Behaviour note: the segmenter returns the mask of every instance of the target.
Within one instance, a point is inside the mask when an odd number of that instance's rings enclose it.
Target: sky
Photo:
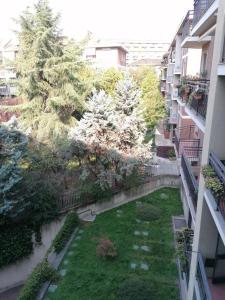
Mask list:
[[[88,31],[92,32],[94,37],[106,39],[132,39],[157,41],[166,42],[171,42],[182,19],[190,8],[192,9],[194,0],[49,0],[50,5],[55,12],[59,12],[61,16],[60,28],[62,29],[64,34],[77,39],[81,39]],[[0,38],[7,38],[13,36],[12,30],[17,28],[12,18],[17,18],[27,6],[31,7],[38,1],[32,0],[2,0],[0,24]]]

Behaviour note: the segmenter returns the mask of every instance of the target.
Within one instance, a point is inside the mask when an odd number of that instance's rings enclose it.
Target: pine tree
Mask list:
[[[83,168],[83,173],[81,177],[83,180],[92,179],[103,189],[115,186],[121,183],[138,168],[143,165],[143,161],[151,161],[152,155],[150,145],[143,145],[146,130],[144,121],[137,109],[140,93],[128,78],[118,83],[116,91],[115,99],[107,95],[104,91],[94,92],[93,96],[88,103],[88,110],[75,128],[70,133],[70,138],[72,142],[72,150],[79,160],[84,163]]]
[[[25,127],[31,127],[33,132],[39,140],[43,141],[61,136],[65,136],[69,129],[75,122],[73,115],[75,110],[82,111],[85,92],[85,86],[81,79],[80,74],[84,65],[81,58],[82,52],[82,44],[76,44],[72,41],[66,41],[60,36],[60,32],[58,28],[59,16],[53,14],[46,0],[39,0],[32,13],[29,9],[22,15],[18,21],[21,29],[18,35],[19,39],[19,51],[16,65],[20,95],[29,102],[24,105],[21,118]]]
[[[13,117],[9,122],[4,125],[0,125],[0,224],[4,222],[9,219],[13,219],[18,217],[23,214],[25,210],[29,207],[30,203],[28,191],[24,184],[24,178],[23,174],[22,163],[25,158],[27,154],[27,137],[23,134],[17,129],[17,123]]]

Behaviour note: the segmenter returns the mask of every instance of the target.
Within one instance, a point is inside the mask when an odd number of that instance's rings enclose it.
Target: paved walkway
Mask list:
[[[16,300],[22,287],[23,286],[20,286],[13,288],[7,291],[0,294],[0,300]]]
[[[157,165],[153,167],[153,173],[155,176],[162,175],[169,175],[178,176],[180,175],[179,168],[177,160],[171,160],[159,157],[156,157],[156,161]]]

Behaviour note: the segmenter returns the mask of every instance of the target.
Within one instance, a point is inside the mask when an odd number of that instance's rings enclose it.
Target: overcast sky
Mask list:
[[[177,28],[188,9],[192,9],[193,4],[193,0],[49,0],[50,4],[54,11],[61,13],[61,27],[66,35],[79,39],[84,36],[87,31],[91,31],[96,37],[101,38],[141,39],[171,42]],[[32,6],[35,0],[2,0],[1,7],[0,28],[0,37],[7,38],[9,35],[12,36],[12,29],[16,29],[12,18],[16,18],[27,6]]]

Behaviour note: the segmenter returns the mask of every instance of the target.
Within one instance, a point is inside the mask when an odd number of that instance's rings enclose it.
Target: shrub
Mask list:
[[[218,179],[220,178],[214,177],[210,177],[206,178],[205,184],[206,188],[210,189],[213,193],[214,195],[218,197],[222,196],[222,195],[224,192],[224,187],[220,180]]]
[[[124,282],[120,287],[117,293],[117,300],[149,300],[153,299],[151,287],[150,287],[148,282],[146,281],[135,278],[131,279],[129,279]]]
[[[142,204],[136,208],[136,214],[137,218],[142,220],[145,221],[153,221],[159,219],[160,215],[160,209],[159,209],[156,207],[149,204]]]
[[[176,158],[176,155],[174,149],[170,149],[168,152],[168,158],[172,160],[172,159]]]
[[[74,230],[74,229],[78,224],[78,217],[76,213],[74,212],[70,212],[67,216],[65,222],[63,226],[56,236],[54,240],[52,245],[54,249],[55,252],[58,253],[64,248],[71,235]]]
[[[42,286],[46,281],[57,281],[58,279],[58,275],[55,269],[52,268],[47,261],[43,261],[36,266],[33,271],[28,278],[17,300],[28,300],[35,299],[38,293],[38,292]]]
[[[215,172],[211,166],[207,165],[206,165],[202,167],[202,174],[205,178],[210,177],[214,177],[215,175],[216,177]]]
[[[33,249],[32,236],[32,229],[25,225],[21,225],[15,224],[13,225],[5,225],[0,227],[0,263],[0,267],[14,263],[18,260],[23,258],[31,254]]]
[[[105,259],[109,258],[113,258],[117,256],[117,250],[113,242],[106,238],[102,238],[99,243],[96,249],[96,252],[97,256],[98,256]]]
[[[80,190],[80,199],[82,203],[85,203],[90,201],[91,200],[100,201],[107,200],[112,197],[113,193],[111,189],[109,189],[103,190],[100,185],[96,183],[92,183],[89,181],[90,182],[85,182],[82,186]],[[86,200],[88,199],[89,201]]]

